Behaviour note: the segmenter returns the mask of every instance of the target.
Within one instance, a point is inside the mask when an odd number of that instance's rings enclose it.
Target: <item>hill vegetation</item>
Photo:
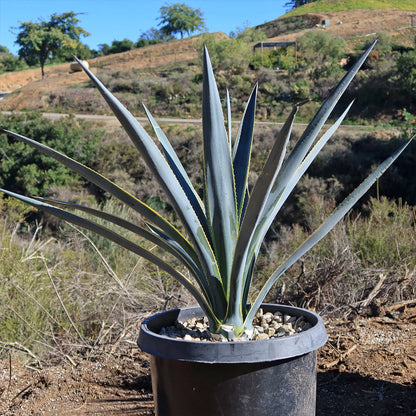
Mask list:
[[[351,10],[360,10],[364,9],[371,10],[381,10],[392,9],[406,11],[416,10],[416,6],[414,0],[345,0],[341,1],[337,0],[317,0],[294,9],[286,13],[284,17],[299,15],[307,13],[332,12]]]

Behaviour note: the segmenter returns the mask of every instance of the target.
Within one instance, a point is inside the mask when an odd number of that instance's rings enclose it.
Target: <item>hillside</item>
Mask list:
[[[412,17],[416,26],[416,12],[412,11],[385,10],[381,10],[359,9],[361,10],[348,10],[325,12],[310,12],[300,15],[293,15],[289,13],[285,16],[257,27],[265,32],[270,39],[277,41],[294,40],[307,31],[312,30],[324,30],[329,32],[334,36],[339,36],[354,44],[354,40],[361,37],[372,35],[379,31],[386,31],[391,34],[396,43],[411,47],[414,43],[415,27],[412,27]],[[290,28],[286,33],[279,33],[279,28],[283,26]],[[328,26],[317,28],[324,20],[329,22]],[[297,25],[301,30],[296,30]],[[294,29],[290,30],[291,25]]]
[[[189,61],[198,57],[198,46],[200,42],[197,36],[188,39],[178,40],[136,49],[121,53],[90,59],[89,63],[92,68],[110,68],[113,70],[126,70],[149,69],[162,66],[166,66]],[[10,92],[27,84],[40,81],[36,86],[42,90],[49,85],[52,87],[58,86],[66,86],[87,80],[87,77],[81,72],[70,72],[69,63],[57,65],[49,66],[45,68],[46,80],[41,79],[40,69],[30,69],[21,71],[4,73],[0,75],[0,93]],[[229,38],[225,34],[219,33],[215,35],[219,38]]]
[[[395,43],[407,46],[413,45],[416,28],[411,26],[415,12],[391,9],[375,10],[346,10],[326,12],[319,11],[323,3],[332,1],[326,0],[313,3],[319,10],[307,14],[292,16],[293,11],[279,18],[259,26],[266,34],[270,40],[283,41],[296,39],[307,31],[314,30],[325,30],[333,35],[345,38],[351,51],[360,40],[379,31],[386,31],[391,34]],[[46,80],[40,80],[40,69],[33,69],[10,73],[0,74],[0,95],[14,91],[0,101],[0,110],[40,109],[48,107],[46,95],[63,88],[67,88],[85,82],[88,78],[82,73],[69,73],[69,64],[64,64],[46,67]],[[94,71],[104,68],[112,70],[137,70],[157,68],[180,63],[189,62],[198,57],[198,51],[201,41],[197,36],[192,38],[155,45],[126,52],[92,59],[89,62]],[[316,26],[324,20],[329,21],[329,26],[324,28]],[[218,33],[218,38],[228,38],[224,33]],[[311,9],[303,6],[297,12]]]
[[[399,11],[412,11],[416,10],[416,5],[414,0],[336,0],[317,0],[305,5],[292,10],[284,16],[290,16],[299,15],[307,13],[320,12],[330,12],[350,10],[387,10],[387,9]]]

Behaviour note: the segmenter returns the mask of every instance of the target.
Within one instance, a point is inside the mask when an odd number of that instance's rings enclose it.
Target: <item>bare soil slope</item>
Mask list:
[[[88,77],[82,72],[71,72],[69,63],[45,67],[46,79],[41,79],[40,69],[33,69],[9,73],[0,74],[0,93],[13,92],[0,101],[0,110],[42,109],[48,105],[42,102],[42,97],[57,89],[68,87],[87,81]],[[188,62],[197,58],[200,41],[197,37],[175,41],[154,45],[117,54],[110,55],[89,60],[89,65],[94,73],[103,68],[109,68],[113,70],[127,70],[148,69],[172,65],[182,62]],[[216,36],[223,38],[228,36],[219,32]]]

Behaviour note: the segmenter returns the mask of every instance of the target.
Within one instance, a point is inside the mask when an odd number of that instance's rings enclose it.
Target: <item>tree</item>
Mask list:
[[[317,0],[291,0],[286,3],[285,2],[285,7],[288,7],[290,10],[313,2]]]
[[[183,37],[186,32],[189,35],[194,32],[200,30],[205,30],[206,28],[200,9],[194,9],[182,3],[179,3],[168,6],[160,7],[160,21],[159,25],[163,25],[160,30],[166,36],[174,35],[178,33]]]
[[[15,71],[23,69],[26,65],[22,60],[10,53],[7,47],[0,45],[0,73],[3,72]]]
[[[155,40],[160,41],[164,41],[170,38],[165,36],[159,29],[153,27],[142,33],[139,39],[144,39],[150,41]]]
[[[48,59],[61,59],[67,57],[79,48],[81,36],[87,36],[90,34],[82,28],[78,26],[79,21],[76,17],[78,14],[71,11],[60,14],[52,14],[49,21],[39,19],[38,22],[20,22],[19,31],[16,42],[20,47],[18,53],[20,58],[24,59],[28,65],[35,65],[40,64],[42,75],[44,79],[44,66]]]
[[[108,55],[118,53],[125,52],[136,48],[136,46],[134,42],[126,38],[120,41],[118,40],[113,40],[111,46],[105,43],[104,44],[100,44],[99,47],[100,52],[104,55]]]

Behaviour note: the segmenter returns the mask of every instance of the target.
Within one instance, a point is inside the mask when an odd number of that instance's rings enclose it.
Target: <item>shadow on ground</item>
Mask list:
[[[336,371],[329,371],[322,373],[318,373],[317,416],[335,415],[340,416],[356,415],[361,416],[390,416],[405,415],[407,416],[416,415],[416,385],[404,385],[378,380],[352,373],[344,373]]]

